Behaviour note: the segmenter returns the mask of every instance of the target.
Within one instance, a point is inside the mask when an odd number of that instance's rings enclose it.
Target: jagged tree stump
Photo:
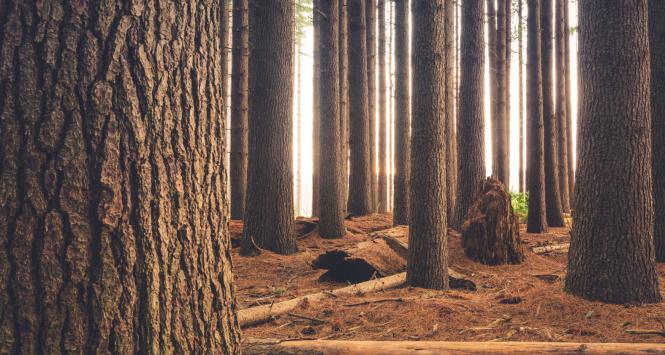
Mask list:
[[[513,211],[510,197],[502,183],[493,178],[487,178],[481,185],[478,196],[468,211],[462,230],[462,245],[467,256],[474,260],[487,265],[512,264],[520,264],[524,259],[524,253],[519,234],[518,220]]]

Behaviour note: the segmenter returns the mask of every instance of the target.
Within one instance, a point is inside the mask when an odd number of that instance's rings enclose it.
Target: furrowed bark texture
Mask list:
[[[528,11],[527,36],[527,128],[527,147],[528,151],[527,168],[527,181],[529,196],[529,212],[527,226],[527,233],[545,233],[548,229],[546,214],[545,191],[544,137],[543,118],[543,102],[541,48],[541,20],[540,16],[541,6],[541,0],[527,0]]]
[[[338,238],[345,235],[344,219],[341,201],[343,193],[342,188],[342,152],[341,148],[342,136],[339,97],[340,88],[339,81],[339,11],[339,0],[321,1],[321,16],[319,24],[320,32],[319,50],[320,76],[321,110],[320,131],[321,135],[320,146],[321,167],[320,184],[320,208],[319,231],[320,235],[325,238]]]
[[[319,206],[320,196],[319,198],[320,190],[320,158],[319,154],[320,138],[320,97],[319,88],[320,74],[319,51],[320,31],[319,24],[321,20],[320,8],[321,4],[321,0],[313,0],[313,60],[312,111],[312,123],[313,127],[312,140],[312,168],[313,172],[312,179],[312,216],[319,216],[320,211]]]
[[[484,3],[479,1],[463,1],[461,12],[461,43],[460,56],[459,117],[457,123],[457,136],[459,152],[458,190],[455,213],[453,220],[452,227],[458,230],[461,226],[480,186],[485,177],[484,120],[484,45]]]
[[[250,56],[249,86],[251,99],[249,103],[249,151],[247,204],[245,212],[245,225],[241,253],[254,253],[257,246],[282,254],[291,254],[297,251],[293,222],[294,218],[293,197],[293,99],[295,8],[291,0],[277,0],[271,1],[249,0]]]
[[[349,32],[349,75],[350,79],[349,84],[349,114],[350,134],[349,138],[350,156],[350,168],[348,212],[354,215],[366,215],[372,212],[371,196],[372,186],[372,169],[370,165],[370,127],[369,123],[367,73],[366,36],[365,31],[365,0],[348,0]]]
[[[346,215],[347,207],[349,176],[348,177],[349,161],[349,84],[348,68],[349,64],[348,57],[348,23],[347,0],[339,0],[339,55],[340,77],[339,83],[340,89],[340,103],[341,139],[341,163],[342,195],[340,200],[342,212]]]
[[[397,0],[396,5],[396,36],[395,40],[396,46],[396,87],[395,138],[395,160],[393,224],[398,225],[407,225],[409,221],[410,165],[410,127],[410,108],[409,43],[409,6],[410,0]]]
[[[567,291],[583,298],[611,303],[653,303],[661,300],[656,271],[653,234],[652,159],[650,107],[650,63],[647,0],[612,2],[585,0],[579,3],[580,21],[580,77],[581,89],[579,158],[575,204],[573,211],[574,224],[572,232],[567,275],[565,285]],[[614,57],[606,53],[622,53]]]
[[[566,25],[564,19],[564,12],[565,0],[555,0],[556,12],[556,78],[556,108],[557,134],[556,138],[558,151],[557,168],[559,179],[559,188],[561,199],[562,211],[566,213],[570,213],[570,203],[568,165],[568,137],[567,101],[568,101],[566,89],[567,82],[566,71],[567,62],[565,55],[565,47]]]
[[[245,206],[247,179],[248,139],[247,127],[248,123],[248,41],[249,37],[248,20],[248,0],[233,0],[233,52],[231,92],[231,144],[230,161],[231,167],[230,171],[231,177],[231,219],[238,220],[243,218]]]
[[[457,168],[455,124],[454,111],[454,74],[453,70],[455,49],[454,51],[454,12],[455,0],[445,0],[445,14],[444,18],[445,24],[445,44],[446,48],[445,77],[445,81],[446,135],[446,154],[447,171],[446,181],[447,215],[452,219],[456,202],[457,186]]]
[[[492,133],[494,155],[493,166],[493,174],[496,178],[507,186],[509,186],[508,142],[508,125],[506,111],[507,68],[506,67],[507,45],[506,32],[507,34],[506,9],[507,0],[497,0],[496,25],[495,68],[496,72],[495,91],[496,95],[493,98],[493,109],[492,122],[494,126]]]
[[[441,84],[445,79],[445,0],[413,0],[412,5],[413,33],[413,99],[411,169],[411,212],[409,230],[409,245],[407,263],[407,283],[413,286],[435,289],[448,289],[449,285],[447,268],[448,262],[446,202],[446,169],[445,88]]]
[[[490,110],[491,149],[492,159],[492,175],[498,178],[498,163],[500,159],[499,155],[500,151],[498,146],[499,142],[499,128],[497,120],[496,101],[499,100],[498,81],[498,70],[497,65],[498,61],[497,40],[497,21],[496,0],[486,0],[488,36],[487,40],[489,68],[488,76],[490,93],[488,98]]]
[[[378,118],[377,105],[377,12],[378,6],[376,2],[385,0],[366,0],[366,42],[367,64],[368,88],[368,104],[369,116],[370,138],[370,158],[372,186],[371,194],[372,211],[376,211],[378,192],[378,177],[376,169],[377,161],[377,135],[376,131]]]
[[[568,0],[565,0],[564,9],[565,37],[564,42],[565,48],[566,68],[565,66],[566,88],[566,97],[570,100],[567,100],[566,109],[567,128],[568,158],[567,156],[568,168],[569,194],[572,205],[574,197],[574,188],[575,184],[574,177],[575,167],[573,158],[575,153],[573,146],[574,137],[572,133],[573,126],[572,121],[572,78],[570,68],[571,68],[570,37],[569,8],[570,5]],[[575,56],[577,57],[577,52]]]
[[[665,157],[665,2],[650,0],[649,5],[650,39],[651,63],[651,93],[652,105],[651,109],[652,119],[653,159],[653,189],[655,217],[654,234],[657,261],[665,263],[665,161],[662,157]]]
[[[505,69],[505,90],[503,91],[505,104],[504,106],[503,127],[504,153],[505,155],[504,174],[506,174],[506,179],[505,184],[507,191],[510,191],[510,176],[511,156],[510,152],[511,142],[510,143],[511,111],[511,60],[512,51],[511,47],[512,41],[511,16],[511,6],[512,0],[506,0],[504,4],[506,8],[506,14],[505,18],[506,26],[505,36],[506,40],[506,45],[504,49],[504,55],[505,59],[504,63]]]
[[[378,151],[378,167],[377,174],[372,176],[378,176],[378,183],[375,189],[376,193],[376,210],[380,213],[384,213],[388,211],[388,187],[387,172],[389,168],[388,155],[388,143],[387,145],[389,121],[387,98],[388,93],[387,72],[389,68],[387,65],[387,57],[390,55],[387,50],[387,44],[386,15],[390,5],[386,6],[387,0],[378,0],[378,18],[377,16],[378,27],[378,115],[377,119],[378,127],[377,147]]]
[[[90,2],[86,1],[45,2],[29,0],[2,0],[0,18],[0,265],[0,353],[30,354],[89,353],[234,353],[239,351],[239,333],[236,319],[227,228],[224,154],[225,136],[224,101],[222,91],[221,1],[209,0],[172,2],[159,0]]]

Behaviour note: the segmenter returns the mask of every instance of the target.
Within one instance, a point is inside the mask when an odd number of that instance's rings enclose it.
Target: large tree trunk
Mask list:
[[[440,84],[445,81],[445,0],[420,1],[414,1],[412,8],[413,30],[413,99],[411,169],[411,206],[408,261],[407,262],[407,282],[413,286],[436,289],[449,289],[447,267],[448,261],[446,201],[446,143],[444,86]]]
[[[524,147],[525,139],[525,129],[524,124],[525,120],[524,107],[524,71],[523,52],[524,48],[523,43],[523,27],[524,23],[523,18],[523,0],[518,0],[518,64],[518,73],[519,117],[519,157],[518,161],[519,181],[519,191],[523,193],[526,191],[525,177],[526,173],[525,151]]]
[[[368,103],[367,58],[366,51],[365,0],[348,0],[349,32],[349,77],[354,79],[349,81],[349,122],[350,134],[349,138],[350,154],[350,170],[348,212],[354,215],[365,215],[372,212],[371,194],[372,188],[372,169],[370,165],[370,132]]]
[[[237,353],[239,346],[227,225],[224,99],[222,95],[222,48],[220,34],[222,2],[217,0],[183,1],[177,6],[169,1],[151,0],[146,7],[128,7],[124,1],[106,1],[106,12],[86,1],[45,2],[30,0],[2,0],[0,39],[0,261],[0,353],[14,354],[103,353]],[[172,14],[171,19],[158,14]]]
[[[487,42],[488,64],[489,70],[488,74],[489,86],[489,94],[487,98],[489,102],[490,112],[491,150],[492,158],[492,175],[497,175],[498,169],[499,154],[500,150],[498,146],[499,142],[499,131],[497,119],[496,104],[499,95],[497,77],[498,52],[497,49],[497,21],[496,0],[486,0],[487,22]]]
[[[313,65],[312,104],[312,124],[313,128],[312,137],[312,208],[311,216],[319,216],[320,212],[319,204],[320,200],[320,158],[319,154],[320,138],[320,101],[321,97],[319,91],[320,72],[319,53],[320,48],[319,44],[320,38],[320,12],[321,0],[313,0]]]
[[[460,63],[459,109],[457,131],[457,142],[459,149],[459,156],[458,187],[456,206],[452,227],[459,230],[465,218],[467,212],[474,200],[481,182],[485,177],[484,104],[484,3],[479,1],[463,1],[461,14]]]
[[[447,208],[447,214],[452,219],[456,202],[457,186],[457,160],[455,156],[457,152],[455,148],[456,144],[454,109],[454,73],[453,69],[454,63],[454,22],[455,24],[454,12],[455,0],[445,0],[445,42],[446,50],[445,73],[445,99],[446,117],[446,150],[447,154],[446,159],[447,167],[446,186]]]
[[[340,85],[340,108],[341,136],[342,144],[341,148],[342,160],[341,166],[342,166],[341,176],[342,182],[342,195],[340,201],[344,215],[346,215],[347,207],[348,190],[349,178],[348,174],[349,164],[349,84],[348,67],[349,63],[348,58],[348,23],[347,0],[339,0],[339,55],[340,77],[339,83]]]
[[[559,175],[557,170],[558,166],[557,145],[557,122],[555,114],[553,95],[553,91],[554,87],[552,77],[554,67],[552,61],[554,53],[554,46],[552,26],[553,12],[552,6],[553,0],[542,0],[541,13],[541,24],[542,28],[541,35],[542,85],[543,105],[544,135],[545,183],[546,205],[546,213],[548,225],[552,227],[563,227],[565,224],[563,218],[558,179]]]
[[[508,192],[510,191],[510,165],[511,158],[510,150],[511,144],[510,140],[511,114],[511,63],[512,49],[511,8],[512,0],[505,0],[506,13],[505,20],[506,24],[505,39],[506,37],[505,56],[505,77],[504,102],[503,133],[505,161],[505,168],[506,180],[504,183]]]
[[[557,99],[556,106],[556,121],[558,126],[556,139],[558,149],[557,170],[559,178],[558,182],[563,212],[570,213],[570,203],[568,165],[568,138],[567,133],[568,129],[567,125],[568,123],[566,114],[567,108],[566,84],[567,78],[565,74],[567,63],[565,55],[565,47],[566,25],[564,19],[564,12],[565,0],[556,0],[555,4],[556,8],[556,60],[557,64],[556,69],[556,95]]]
[[[395,118],[395,148],[394,195],[393,224],[398,225],[407,225],[409,221],[410,164],[410,96],[409,55],[409,0],[401,0],[396,3],[396,16],[395,20],[396,32],[396,64],[397,68],[396,75],[396,92],[397,96]]]
[[[654,234],[657,261],[665,263],[665,161],[662,157],[665,157],[665,1],[649,0],[650,36],[651,66],[651,93],[652,105],[651,109],[652,119],[653,159],[653,189],[655,217]]]
[[[570,63],[571,59],[570,48],[570,35],[569,12],[569,0],[564,0],[564,16],[565,36],[564,40],[566,67],[565,66],[566,88],[566,96],[568,99],[566,105],[567,134],[568,154],[567,160],[568,168],[568,173],[569,193],[571,204],[574,199],[574,170],[575,172],[573,142],[574,138],[573,134],[572,113],[572,77],[570,71],[571,67]]]
[[[370,154],[371,178],[371,194],[372,212],[376,211],[378,192],[378,177],[376,169],[377,159],[377,136],[376,131],[378,118],[377,105],[377,17],[376,19],[378,5],[376,0],[366,0],[366,40],[367,62],[368,88],[368,103],[369,115],[370,137]]]
[[[388,53],[386,49],[386,41],[387,37],[386,24],[386,16],[387,12],[386,0],[379,0],[378,3],[378,90],[378,133],[377,142],[378,156],[377,173],[372,176],[378,176],[378,182],[375,189],[376,193],[376,210],[380,213],[384,213],[388,211],[387,200],[387,180],[388,160],[387,151],[388,147],[387,142],[388,135],[389,118],[387,112],[387,66],[386,67]],[[372,165],[373,169],[376,165]]]
[[[325,238],[337,238],[342,237],[346,234],[341,200],[343,195],[342,186],[342,151],[341,147],[342,139],[342,131],[340,115],[339,93],[340,89],[339,62],[339,25],[338,21],[339,9],[339,0],[321,2],[319,25],[320,33],[319,49],[320,77],[320,91],[321,96],[320,109],[320,155],[321,159],[320,192],[320,207],[319,234]]]
[[[545,233],[548,229],[546,214],[545,189],[544,137],[543,118],[543,97],[541,47],[541,20],[540,16],[541,6],[541,0],[528,0],[527,45],[527,144],[528,150],[527,181],[529,197],[527,232],[532,233]]]
[[[507,70],[506,66],[507,46],[506,35],[507,29],[506,14],[506,4],[509,0],[498,0],[496,13],[495,52],[495,68],[496,72],[495,83],[495,95],[492,99],[493,109],[492,116],[493,130],[492,128],[493,152],[494,157],[493,164],[493,174],[496,178],[507,186],[509,185],[508,140],[508,127],[506,109]]]
[[[241,252],[245,254],[256,252],[256,247],[267,249],[282,254],[289,254],[297,252],[293,221],[293,162],[292,158],[293,118],[293,78],[294,34],[295,8],[291,0],[276,0],[268,2],[257,0],[250,0],[249,15],[250,70],[249,83],[251,98],[249,105],[249,155],[247,201],[245,213],[245,225]]]
[[[650,303],[661,301],[656,270],[653,234],[652,159],[651,148],[650,91],[650,72],[647,1],[598,2],[593,0],[580,1],[580,78],[581,88],[579,158],[575,204],[573,212],[574,219],[565,287],[568,292],[586,299],[612,303]]]
[[[221,68],[222,77],[221,82],[221,90],[225,105],[224,108],[225,112],[229,108],[230,94],[229,96],[231,78],[230,73],[231,60],[232,52],[231,48],[232,42],[233,0],[221,0],[221,10],[220,14],[221,20],[221,46],[222,50],[221,53],[222,57]]]
[[[233,49],[231,95],[231,149],[230,153],[231,195],[231,219],[238,220],[243,218],[245,206],[247,178],[248,140],[248,134],[247,130],[248,122],[248,40],[249,36],[248,27],[248,0],[233,0]]]

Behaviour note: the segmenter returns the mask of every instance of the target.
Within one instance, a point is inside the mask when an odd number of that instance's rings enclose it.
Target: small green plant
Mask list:
[[[511,198],[511,202],[514,212],[518,216],[521,223],[525,223],[528,219],[528,206],[529,198],[528,193],[511,192],[510,194]]]

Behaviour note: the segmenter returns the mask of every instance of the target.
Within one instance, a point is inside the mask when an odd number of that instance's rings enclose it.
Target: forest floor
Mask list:
[[[586,301],[568,294],[563,289],[567,263],[567,251],[558,251],[537,255],[530,250],[537,246],[570,242],[567,228],[551,228],[548,234],[528,234],[521,224],[521,234],[527,257],[522,265],[486,266],[465,258],[458,235],[449,236],[450,267],[464,274],[478,286],[476,291],[457,290],[434,291],[404,286],[399,288],[361,295],[329,297],[314,304],[301,304],[292,313],[320,320],[312,321],[286,314],[276,317],[269,322],[242,330],[245,338],[298,339],[488,341],[597,342],[665,342],[665,335],[630,335],[629,330],[642,329],[665,331],[665,304],[638,306],[611,305]],[[241,257],[234,248],[233,257],[237,301],[240,309],[291,299],[295,297],[346,286],[342,283],[318,281],[325,270],[314,270],[310,264],[317,256],[327,250],[352,246],[370,238],[369,232],[391,228],[391,217],[387,215],[373,215],[345,221],[351,231],[344,239],[328,240],[320,238],[316,230],[298,239],[299,253],[289,256],[283,256],[265,251],[258,257]],[[661,293],[665,296],[665,264],[658,264]],[[231,221],[231,234],[237,236],[242,230],[242,223]]]

